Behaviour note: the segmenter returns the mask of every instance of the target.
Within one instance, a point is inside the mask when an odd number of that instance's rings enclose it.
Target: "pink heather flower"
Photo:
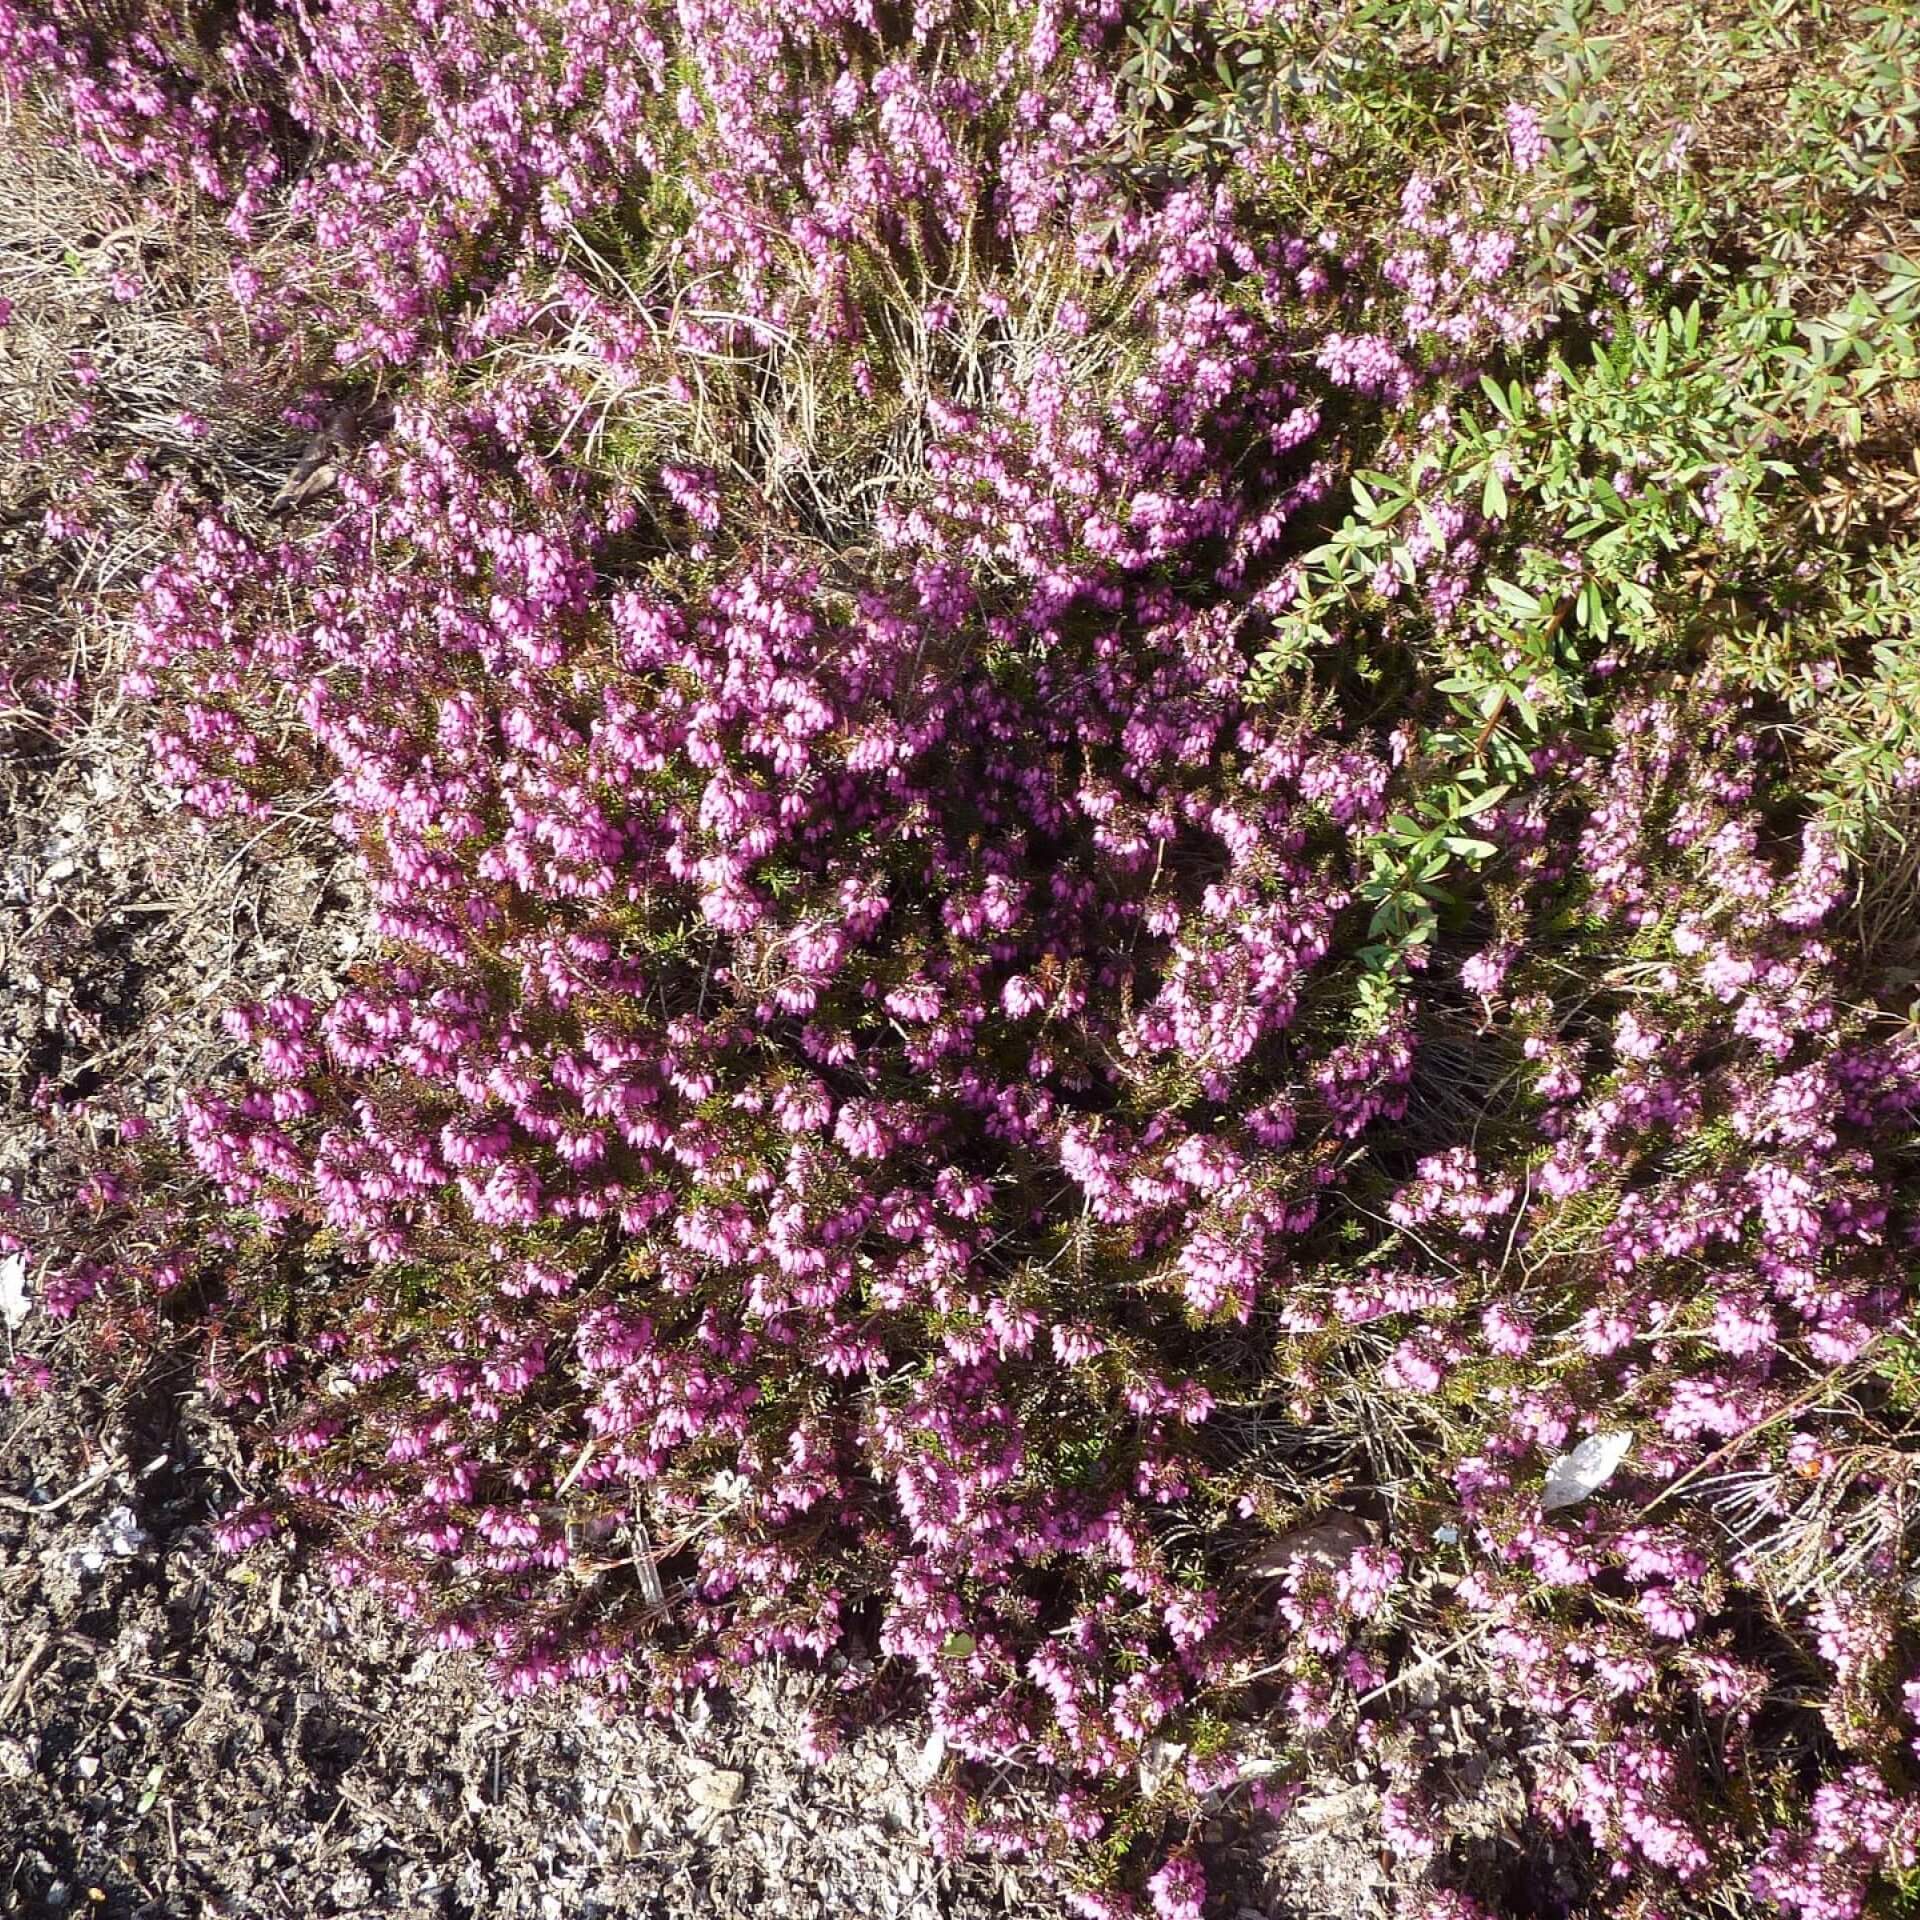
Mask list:
[[[1180,1595],[1166,1605],[1165,1618],[1169,1635],[1177,1646],[1184,1648],[1196,1647],[1214,1631],[1219,1619],[1218,1595],[1206,1593]]]
[[[1335,1576],[1336,1592],[1349,1613],[1356,1619],[1369,1618],[1378,1612],[1404,1572],[1404,1563],[1400,1555],[1385,1548],[1367,1546],[1355,1551]]]
[[[1489,997],[1498,992],[1517,956],[1516,950],[1510,945],[1503,943],[1470,956],[1460,969],[1460,979],[1469,992]]]
[[[1503,119],[1510,153],[1516,170],[1524,174],[1532,171],[1547,157],[1551,150],[1534,108],[1518,102],[1512,102],[1505,107]]]
[[[1432,1858],[1437,1846],[1435,1824],[1430,1810],[1416,1791],[1401,1789],[1383,1795],[1381,1806],[1382,1836],[1389,1849],[1401,1860],[1417,1862]]]
[[[231,1555],[237,1555],[264,1541],[274,1533],[277,1523],[271,1511],[264,1506],[254,1505],[234,1509],[214,1525],[213,1532],[214,1541],[221,1551]]]
[[[1107,0],[1038,0],[1012,48],[955,43],[947,0],[899,10],[881,50],[864,0],[689,0],[670,8],[436,8],[423,36],[394,8],[341,4],[223,14],[189,51],[161,8],[116,43],[37,23],[0,60],[143,202],[218,211],[250,342],[392,403],[343,422],[333,388],[290,397],[279,427],[334,449],[332,485],[285,520],[201,512],[144,456],[111,455],[161,548],[131,603],[129,695],[147,710],[155,780],[198,817],[240,821],[324,798],[366,908],[361,952],[324,1013],[289,997],[230,1010],[231,1072],[182,1101],[180,1176],[99,1120],[35,1280],[40,1306],[146,1341],[154,1303],[209,1297],[208,1390],[271,1456],[276,1502],[225,1516],[222,1544],[248,1545],[286,1509],[337,1528],[336,1570],[443,1646],[484,1649],[502,1688],[668,1694],[795,1653],[851,1691],[845,1635],[871,1606],[966,1776],[927,1795],[935,1841],[1073,1871],[1123,1832],[1141,1747],[1254,1654],[1297,1734],[1340,1729],[1377,1686],[1406,1570],[1386,1545],[1292,1569],[1273,1603],[1222,1542],[1218,1591],[1191,1589],[1194,1517],[1272,1520],[1221,1423],[1265,1364],[1302,1427],[1370,1366],[1389,1393],[1475,1388],[1459,1450],[1428,1463],[1459,1511],[1437,1542],[1523,1706],[1583,1768],[1538,1810],[1586,1822],[1623,1906],[1726,1891],[1683,1731],[1707,1721],[1735,1758],[1771,1682],[1713,1647],[1705,1612],[1755,1577],[1696,1501],[1636,1527],[1606,1498],[1542,1519],[1540,1461],[1629,1416],[1647,1484],[1672,1487],[1722,1449],[1764,1504],[1873,1499],[1840,1411],[1774,1454],[1792,1383],[1855,1359],[1902,1316],[1919,1236],[1899,1186],[1920,1097],[1920,1048],[1876,1020],[1840,923],[1851,875],[1817,818],[1782,849],[1778,730],[1730,674],[1655,691],[1624,649],[1586,661],[1594,725],[1548,731],[1484,825],[1499,858],[1461,875],[1463,924],[1498,928],[1463,964],[1413,949],[1388,1020],[1351,1021],[1376,839],[1422,771],[1413,721],[1247,699],[1247,660],[1308,593],[1298,550],[1377,431],[1396,466],[1454,437],[1477,371],[1525,356],[1545,325],[1528,231],[1421,171],[1374,225],[1286,236],[1222,179],[1148,190],[1111,162],[1120,38]],[[1912,1829],[1893,1712],[1899,1640],[1870,1566],[1784,1623],[1822,1648],[1827,1718],[1854,1739],[1754,1864],[1754,1893],[1802,1920],[1850,1920]],[[915,409],[913,483],[849,470],[813,504],[790,445],[729,446],[732,402],[821,352],[882,415],[918,388],[890,319],[978,353],[980,377]],[[1398,617],[1466,642],[1509,531],[1430,483],[1371,577]],[[21,455],[55,474],[41,526],[77,566],[123,508],[84,473],[114,382],[86,353]],[[664,168],[676,200],[642,312],[586,272],[568,238]],[[637,1500],[688,1544],[671,1636],[631,1580],[579,1587]],[[1348,1730],[1389,1782],[1388,1840],[1424,1860],[1441,1837],[1388,1713]],[[647,472],[606,470],[601,400],[644,389],[660,448]],[[903,248],[985,264],[889,317],[886,263]],[[5,698],[71,727],[93,689],[25,662]],[[1188,1853],[1138,1863],[1160,1915],[1198,1916],[1205,1883]],[[316,1235],[294,1344],[258,1236],[295,1250]],[[1247,163],[1314,169],[1329,157],[1306,122],[1267,129]],[[1513,101],[1500,122],[1518,176],[1554,164],[1538,111]],[[1755,505],[1732,464],[1697,480],[1702,533]],[[1582,300],[1636,298],[1625,259],[1596,261]],[[1232,1756],[1187,1755],[1185,1791],[1224,1791]],[[1638,456],[1597,470],[1641,503],[1656,477]],[[1411,1895],[1432,1920],[1483,1920],[1457,1895]],[[1147,1896],[1080,1891],[1081,1912],[1130,1915]],[[29,1096],[53,1126],[80,1119],[49,1082]],[[1558,367],[1532,388],[1549,418],[1569,405]]]
[[[1051,1330],[1050,1339],[1055,1354],[1062,1363],[1068,1365],[1082,1365],[1106,1351],[1106,1343],[1092,1328],[1084,1325],[1056,1325]]]
[[[1490,1350],[1506,1358],[1524,1358],[1532,1349],[1535,1337],[1531,1323],[1503,1303],[1496,1303],[1484,1310],[1481,1319],[1483,1334]]]
[[[1488,1910],[1468,1895],[1449,1888],[1422,1894],[1409,1912],[1408,1920],[1493,1920]]]
[[[1007,981],[1002,990],[1002,1004],[1010,1017],[1017,1019],[1040,1010],[1046,1005],[1046,996],[1032,981],[1023,976],[1015,975]]]
[[[1813,1609],[1812,1622],[1817,1634],[1820,1654],[1835,1670],[1843,1684],[1866,1677],[1892,1650],[1895,1623],[1889,1609],[1883,1604],[1852,1594],[1837,1592],[1823,1596]]]
[[[1797,1920],[1853,1920],[1862,1910],[1875,1873],[1886,1864],[1910,1871],[1915,1859],[1920,1801],[1898,1799],[1872,1767],[1856,1766],[1819,1788],[1812,1799],[1810,1829],[1802,1833],[1775,1829],[1766,1852],[1749,1877],[1753,1893]]]
[[[1655,1586],[1645,1589],[1639,1597],[1640,1610],[1650,1629],[1656,1634],[1666,1638],[1683,1639],[1693,1632],[1699,1622],[1698,1610],[1680,1599],[1672,1588]]]
[[[31,1399],[50,1390],[53,1384],[53,1373],[45,1362],[29,1356],[18,1356],[0,1368],[0,1400]]]
[[[1382,1383],[1394,1389],[1424,1395],[1436,1393],[1445,1380],[1446,1370],[1432,1350],[1428,1336],[1414,1335],[1407,1338],[1394,1350],[1381,1370]]]
[[[1157,1920],[1202,1920],[1207,1887],[1205,1873],[1194,1855],[1182,1852],[1174,1855],[1148,1880],[1148,1888]]]

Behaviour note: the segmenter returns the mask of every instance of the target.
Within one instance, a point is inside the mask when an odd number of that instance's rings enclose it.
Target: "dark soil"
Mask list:
[[[120,1916],[599,1916],[987,1916],[1026,1903],[984,1869],[946,1870],[927,1853],[914,1780],[923,1736],[914,1727],[876,1728],[818,1770],[800,1765],[789,1738],[803,1683],[763,1681],[674,1725],[586,1720],[565,1702],[504,1703],[469,1661],[420,1654],[388,1620],[282,1553],[229,1561],[212,1549],[204,1525],[215,1481],[184,1432],[88,1431],[67,1406],[45,1398],[6,1423],[0,1498],[0,1913]]]

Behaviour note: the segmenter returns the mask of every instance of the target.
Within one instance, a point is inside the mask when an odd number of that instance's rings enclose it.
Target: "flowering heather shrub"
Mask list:
[[[460,6],[431,41],[385,6],[235,16],[207,51],[0,10],[8,81],[57,93],[99,161],[226,208],[244,297],[309,429],[377,375],[392,412],[326,504],[278,525],[210,512],[141,589],[131,672],[165,784],[214,820],[317,786],[364,866],[381,952],[325,1007],[291,995],[227,1012],[244,1067],[184,1103],[183,1152],[134,1137],[100,1158],[45,1250],[44,1303],[142,1341],[193,1332],[212,1392],[263,1446],[274,1494],[221,1524],[235,1551],[295,1522],[442,1646],[482,1648],[510,1691],[566,1681],[658,1702],[766,1656],[805,1658],[850,1691],[865,1649],[917,1680],[946,1748],[939,1831],[1060,1871],[1085,1913],[1198,1914],[1206,1877],[1181,1838],[1230,1793],[1257,1808],[1358,1755],[1386,1790],[1385,1841],[1435,1880],[1416,1910],[1459,1914],[1456,1787],[1412,1689],[1454,1647],[1491,1659],[1532,1747],[1533,1816],[1590,1842],[1627,1897],[1673,1909],[1718,1895],[1843,1916],[1915,1847],[1904,1523],[1886,1524],[1909,1458],[1858,1418],[1909,1331],[1920,1038],[1875,1009],[1835,923],[1849,883],[1835,844],[1797,802],[1770,709],[1736,680],[1601,672],[1587,725],[1541,742],[1474,816],[1474,892],[1388,993],[1364,954],[1374,856],[1427,769],[1412,720],[1345,669],[1248,699],[1248,665],[1292,604],[1337,471],[1383,411],[1427,407],[1545,324],[1509,224],[1416,174],[1389,234],[1290,231],[1246,178],[1170,188],[1119,164],[1118,8],[684,4],[664,9]],[[1444,626],[1475,619],[1485,519],[1454,511],[1403,544],[1388,583]],[[1585,1437],[1631,1434],[1607,1484],[1548,1511],[1545,1477]],[[1819,1743],[1781,1739],[1786,1674],[1826,1707]],[[1785,1581],[1781,1536],[1833,1546],[1820,1578]],[[1489,133],[1529,173],[1539,127],[1513,112]]]

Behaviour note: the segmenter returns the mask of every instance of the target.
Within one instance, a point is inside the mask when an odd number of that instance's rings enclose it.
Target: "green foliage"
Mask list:
[[[1260,700],[1329,670],[1421,689],[1409,759],[1423,784],[1373,847],[1371,963],[1388,975],[1437,934],[1460,875],[1483,862],[1487,843],[1457,824],[1525,786],[1536,747],[1586,738],[1605,720],[1622,663],[1688,674],[1710,669],[1779,701],[1793,728],[1796,776],[1853,850],[1900,830],[1920,726],[1919,570],[1910,530],[1920,491],[1870,459],[1920,376],[1920,261],[1857,244],[1864,216],[1915,187],[1920,27],[1910,9],[1760,3],[1713,24],[1603,0],[1553,8],[1366,4],[1254,27],[1226,8],[1203,46],[1185,8],[1163,4],[1136,33],[1163,123],[1197,101],[1168,156],[1194,161],[1215,126],[1246,120],[1254,75],[1286,78],[1267,111],[1313,151],[1314,210],[1330,217],[1352,187],[1444,164],[1462,193],[1510,207],[1532,250],[1525,276],[1567,319],[1556,333],[1455,404],[1421,395],[1417,420],[1381,422],[1378,465],[1354,476],[1347,514],[1297,566],[1294,595],[1258,648],[1248,688]],[[1436,614],[1419,603],[1412,541],[1442,509],[1470,516],[1478,562],[1468,603]],[[1551,152],[1517,189],[1498,148],[1502,101],[1529,102],[1540,114]],[[1180,92],[1170,77],[1180,54],[1227,54]],[[1892,485],[1900,512],[1852,512],[1858,489]],[[1307,211],[1292,185],[1276,188],[1276,214]]]
[[[1705,21],[1692,9],[1653,10],[1617,0],[1581,0],[1560,10],[1537,48],[1536,98],[1547,113],[1561,171],[1604,205],[1604,225],[1636,231],[1651,254],[1701,282],[1728,283],[1754,276],[1791,286],[1821,279],[1831,272],[1830,248],[1866,207],[1896,199],[1910,185],[1920,101],[1920,18],[1909,8],[1817,0],[1754,0]]]
[[[1552,12],[1537,0],[1495,8],[1480,0],[1353,0],[1317,8],[1254,8],[1239,0],[1205,8],[1187,0],[1153,0],[1131,12],[1125,74],[1132,91],[1131,143],[1137,156],[1178,174],[1192,174],[1229,161],[1241,168],[1263,142],[1302,143],[1323,164],[1275,168],[1269,183],[1300,211],[1331,219],[1337,203],[1364,204],[1381,179],[1403,169],[1406,156],[1442,146],[1485,119],[1501,98],[1502,76]]]
[[[1879,1344],[1874,1355],[1874,1369],[1883,1390],[1894,1407],[1909,1418],[1920,1417],[1920,1340],[1911,1334],[1891,1335]]]
[[[1376,942],[1362,953],[1377,970],[1390,970],[1409,949],[1429,942],[1436,930],[1439,912],[1454,901],[1443,882],[1458,863],[1476,867],[1496,855],[1497,846],[1472,832],[1474,818],[1504,798],[1509,790],[1505,783],[1481,787],[1468,780],[1440,779],[1425,784],[1407,812],[1394,813],[1372,843],[1372,867],[1361,889],[1361,898],[1374,907],[1370,928]]]

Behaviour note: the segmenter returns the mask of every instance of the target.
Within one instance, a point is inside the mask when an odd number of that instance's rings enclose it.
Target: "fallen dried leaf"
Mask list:
[[[693,1776],[688,1785],[689,1795],[696,1805],[716,1811],[727,1811],[738,1805],[744,1794],[746,1782],[744,1774],[720,1769],[709,1769]]]
[[[269,504],[269,512],[279,512],[293,509],[329,490],[337,484],[337,468],[323,456],[309,454],[300,463],[289,478],[278,490]]]
[[[1361,1821],[1380,1798],[1374,1789],[1366,1785],[1355,1785],[1300,1801],[1293,1816],[1300,1826],[1321,1832],[1344,1823]]]
[[[1158,1793],[1171,1777],[1176,1767],[1187,1751],[1186,1745],[1154,1737],[1143,1746],[1138,1763],[1138,1774],[1142,1793],[1150,1798]]]
[[[1283,1579],[1298,1562],[1305,1561],[1336,1571],[1346,1565],[1359,1550],[1372,1544],[1373,1534],[1359,1519],[1337,1512],[1263,1544],[1242,1563],[1245,1573],[1257,1579]]]

